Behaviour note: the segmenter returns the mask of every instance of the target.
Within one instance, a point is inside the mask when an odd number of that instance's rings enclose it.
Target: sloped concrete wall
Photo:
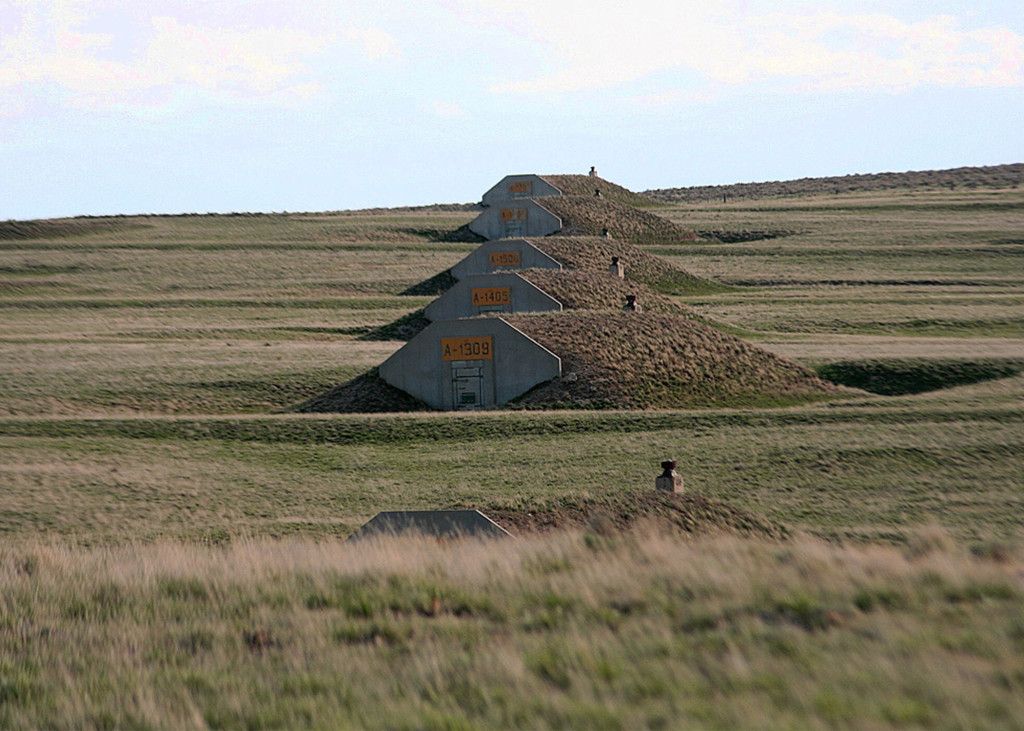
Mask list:
[[[525,239],[502,239],[484,243],[461,261],[452,267],[451,272],[456,279],[461,279],[474,274],[486,274],[499,271],[504,272],[534,268],[561,269],[560,263]]]
[[[425,308],[425,315],[430,321],[450,320],[474,316],[487,313],[559,311],[563,308],[559,301],[530,282],[513,273],[468,275]]]
[[[482,195],[481,202],[487,207],[504,201],[562,195],[561,191],[548,181],[535,174],[523,174],[519,175],[508,175]]]
[[[381,377],[388,383],[408,393],[436,409],[453,410],[459,407],[484,408],[503,405],[537,385],[561,376],[561,361],[557,356],[499,317],[435,322],[431,324],[383,363],[378,370]],[[458,382],[463,372],[481,370],[482,397],[477,404],[458,403]],[[466,349],[465,358],[453,359],[451,349],[461,341],[478,345],[484,342],[485,348]]]
[[[484,210],[468,225],[471,231],[489,240],[522,236],[533,236],[542,237],[559,231],[562,226],[561,219],[531,199],[499,201]]]

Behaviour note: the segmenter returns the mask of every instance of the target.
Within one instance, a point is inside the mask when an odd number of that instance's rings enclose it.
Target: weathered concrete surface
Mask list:
[[[451,320],[489,313],[502,313],[559,311],[563,308],[560,302],[531,282],[514,273],[468,275],[425,308],[424,314],[430,321]]]
[[[541,197],[562,195],[562,191],[550,182],[535,174],[507,175],[483,195],[481,201],[483,205],[490,206],[506,201]]]
[[[525,239],[501,239],[484,243],[451,268],[451,274],[458,280],[470,275],[529,269],[562,269],[561,263]]]
[[[531,198],[496,202],[487,208],[468,225],[472,232],[489,240],[522,236],[546,236],[562,229],[562,220]]]
[[[378,369],[379,375],[389,384],[440,410],[480,409],[503,405],[537,385],[559,377],[561,373],[561,359],[498,316],[434,322],[386,360]]]
[[[425,511],[390,511],[380,512],[349,537],[348,541],[356,541],[370,538],[413,534],[422,536],[448,539],[459,538],[509,538],[511,534],[478,510],[429,510]]]

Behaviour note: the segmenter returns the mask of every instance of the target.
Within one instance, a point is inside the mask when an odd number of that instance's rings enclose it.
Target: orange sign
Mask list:
[[[507,266],[519,266],[521,263],[521,255],[519,251],[498,251],[491,253],[489,258],[491,265],[496,267]]]
[[[508,187],[509,193],[522,194],[528,194],[532,192],[532,181],[518,181],[516,182],[512,182]]]
[[[471,292],[472,298],[472,305],[476,307],[500,305],[508,305],[510,302],[510,288],[472,288]]]
[[[507,222],[515,220],[516,221],[523,221],[527,220],[527,210],[524,208],[503,208],[500,212],[502,221]]]
[[[489,336],[479,336],[481,337],[441,338],[441,353],[443,361],[474,360],[493,360],[493,338]]]

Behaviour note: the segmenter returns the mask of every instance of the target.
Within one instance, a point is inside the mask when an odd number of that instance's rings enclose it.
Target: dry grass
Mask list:
[[[645,310],[653,312],[681,314],[686,310],[671,298],[657,293],[641,282],[620,279],[605,272],[574,270],[533,269],[520,272],[521,276],[534,284],[560,302],[565,309],[578,310],[618,310],[624,305],[627,295],[634,294]]]
[[[840,391],[820,379],[805,368],[688,318],[663,314],[619,312],[612,314],[572,312],[556,314],[514,315],[503,318],[562,358],[563,378],[541,385],[515,402],[529,407],[593,408],[686,408],[743,404],[754,405],[779,404],[838,395]]]
[[[754,183],[651,190],[643,193],[648,199],[664,203],[673,202],[703,202],[725,198],[750,199],[831,194],[835,195],[869,191],[887,191],[905,189],[943,189],[954,190],[959,187],[974,188],[1019,188],[1024,181],[1024,163],[1004,165],[895,173],[865,174]]]
[[[633,207],[649,207],[653,205],[650,198],[631,191],[624,187],[598,177],[591,177],[587,175],[544,175],[540,176],[549,182],[557,188],[566,196],[591,197],[595,195],[595,191],[600,191],[603,199]]]
[[[625,204],[603,198],[579,196],[537,198],[538,203],[561,219],[563,224],[558,236],[599,236],[605,228],[617,239],[642,244],[672,244],[696,240],[695,233],[653,213]]]
[[[110,549],[4,544],[0,552],[0,726],[7,728],[386,728],[390,729],[699,727],[704,728],[1010,728],[1024,715],[1024,629],[1019,612],[1024,564],[1012,545],[990,545],[974,556],[932,531],[906,548],[841,547],[801,538],[784,544],[713,536],[691,541],[652,533],[612,539],[573,533],[471,546],[411,540],[360,543],[240,542],[220,547],[168,544]]]

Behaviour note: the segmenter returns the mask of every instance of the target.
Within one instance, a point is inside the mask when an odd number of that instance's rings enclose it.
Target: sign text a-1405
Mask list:
[[[472,288],[471,293],[471,297],[472,305],[476,307],[498,305],[506,305],[510,304],[510,288],[506,287],[495,287],[493,288]]]
[[[444,338],[440,340],[442,360],[447,362],[462,360],[493,360],[493,336],[477,336],[476,337]]]

